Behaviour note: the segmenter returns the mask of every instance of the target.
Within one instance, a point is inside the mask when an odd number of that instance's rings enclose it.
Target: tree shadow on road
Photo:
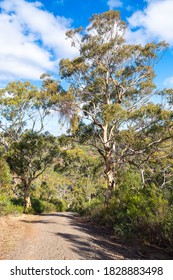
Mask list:
[[[98,260],[119,259],[138,259],[139,255],[132,254],[130,246],[129,249],[127,246],[120,243],[110,241],[109,237],[110,231],[109,233],[99,227],[95,227],[89,223],[86,222],[82,222],[80,218],[76,214],[65,212],[67,213],[58,213],[48,214],[48,215],[67,218],[69,223],[71,227],[82,234],[75,234],[60,232],[56,233],[57,236],[59,236],[69,242],[72,250],[79,255],[80,255],[82,259],[94,259]]]
[[[57,233],[57,235],[63,238],[71,244],[73,252],[74,252],[81,256],[82,259],[90,259],[101,260],[122,259],[124,258],[120,255],[119,254],[119,248],[115,246],[116,247],[111,249],[113,250],[108,249],[106,244],[107,242],[100,244],[91,238],[90,240],[84,241],[81,237],[80,235],[76,235],[63,233]],[[114,256],[116,255],[117,257]]]
[[[131,241],[127,242],[120,239],[116,237],[114,233],[108,228],[101,226],[80,217],[77,214],[68,212],[55,213],[38,215],[43,218],[37,221],[32,221],[32,223],[55,224],[59,227],[60,231],[56,232],[51,232],[55,235],[63,239],[69,243],[70,249],[82,259],[91,260],[93,259],[98,260],[113,260],[128,259],[132,260],[143,259],[170,259],[163,253],[165,252],[147,246],[143,246],[135,240],[133,243]],[[63,232],[61,229],[61,225],[66,226],[67,232]],[[55,217],[60,219],[53,219],[53,221],[49,220],[50,217]],[[72,234],[74,229],[77,234]],[[47,216],[47,220],[43,219],[46,218]]]
[[[37,223],[44,224],[55,224],[57,223],[47,220],[40,220],[30,221],[26,220],[22,220],[20,221],[25,223],[32,224],[39,224]]]
[[[151,260],[155,259],[160,260],[173,259],[164,252],[164,251],[159,248],[151,247],[152,246],[142,245],[139,241],[135,240],[126,241],[116,237],[114,232],[109,228],[103,226],[97,225],[97,224],[82,218],[75,214],[66,212],[68,213],[55,214],[60,215],[68,219],[70,224],[73,228],[90,236],[89,241],[84,244],[81,240],[80,236],[74,238],[74,236],[69,234],[59,233],[62,237],[75,245],[73,249],[75,252],[82,256],[87,255],[90,260],[91,256],[95,256],[94,259],[106,260],[107,259],[126,259],[135,260],[142,259]]]

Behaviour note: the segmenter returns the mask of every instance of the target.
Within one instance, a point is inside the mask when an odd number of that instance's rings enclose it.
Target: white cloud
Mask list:
[[[50,13],[42,9],[42,5],[39,1],[33,2],[27,2],[24,0],[2,0],[0,4],[1,11],[0,16],[0,27],[1,25],[0,34],[0,80],[19,79],[23,78],[37,80],[43,72],[50,71],[57,71],[57,61],[63,57],[72,57],[76,54],[76,50],[71,47],[70,42],[66,38],[65,33],[67,29],[69,29],[71,21],[63,17],[57,17]]]
[[[173,77],[168,77],[166,80],[165,78],[164,85],[167,87],[171,86],[172,88],[173,84]]]
[[[118,8],[122,7],[123,5],[122,1],[120,0],[109,0],[107,3],[107,4],[109,8],[109,9]]]
[[[144,42],[154,40],[164,40],[168,42],[169,44],[173,46],[173,18],[172,14],[173,10],[173,1],[171,0],[147,0],[147,6],[145,10],[143,11],[138,11],[133,14],[128,20],[130,28],[131,29],[127,34],[128,37],[132,36],[135,41],[139,41],[139,39],[143,41]]]
[[[126,33],[126,41],[130,44],[140,44],[144,45],[149,41],[150,41],[148,34],[147,34],[145,29],[142,28],[137,30],[134,32],[129,28],[127,28]]]

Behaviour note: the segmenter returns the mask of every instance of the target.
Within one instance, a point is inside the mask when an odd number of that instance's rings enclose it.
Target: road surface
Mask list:
[[[87,222],[77,217],[73,213],[54,213],[37,216],[27,215],[23,215],[19,217],[4,217],[0,218],[1,227],[0,228],[0,259],[21,260],[106,260],[111,259],[115,260],[126,259],[132,259],[149,258],[153,259],[162,258],[162,256],[154,255],[150,254],[145,256],[146,252],[141,253],[140,248],[128,245],[118,240],[114,236],[110,236],[110,232],[103,227],[99,227],[90,222]]]

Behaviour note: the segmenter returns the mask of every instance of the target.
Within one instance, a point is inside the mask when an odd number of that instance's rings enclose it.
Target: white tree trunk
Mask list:
[[[107,189],[105,193],[105,205],[108,206],[109,201],[112,195],[112,193],[115,188],[115,181],[114,174],[112,170],[110,170],[106,173],[107,181]]]

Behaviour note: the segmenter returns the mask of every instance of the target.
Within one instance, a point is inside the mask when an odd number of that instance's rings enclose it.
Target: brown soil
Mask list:
[[[127,259],[170,259],[162,249],[141,246],[135,242],[134,244],[125,242],[123,242],[115,237],[107,228],[98,226],[95,224],[78,217],[71,213],[53,213],[37,216],[28,215],[14,216],[0,217],[0,259],[3,260],[7,259],[12,260],[44,260],[91,260],[118,259],[116,260]]]

